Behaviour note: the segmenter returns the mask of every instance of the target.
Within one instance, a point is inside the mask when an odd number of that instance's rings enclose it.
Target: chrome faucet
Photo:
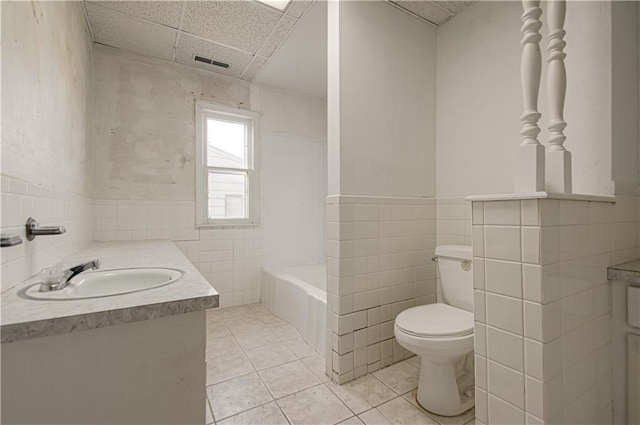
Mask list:
[[[95,259],[84,263],[83,263],[65,270],[59,265],[44,269],[41,273],[44,280],[40,285],[40,291],[45,292],[65,289],[71,282],[72,278],[85,271],[90,269],[93,270],[100,268],[101,264],[100,259]]]

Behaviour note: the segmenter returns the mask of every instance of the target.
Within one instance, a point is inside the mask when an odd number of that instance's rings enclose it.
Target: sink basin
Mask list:
[[[40,284],[35,284],[29,287],[24,291],[24,295],[28,298],[44,300],[64,300],[94,298],[112,296],[153,289],[173,283],[182,277],[184,273],[180,270],[167,268],[132,268],[128,269],[103,270],[92,272],[87,272],[80,274],[72,279],[70,285],[61,290],[44,292],[40,292]]]

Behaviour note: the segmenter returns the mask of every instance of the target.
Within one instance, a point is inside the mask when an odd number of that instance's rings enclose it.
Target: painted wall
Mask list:
[[[260,273],[265,246],[281,246],[286,228],[279,228],[284,223],[276,219],[280,210],[286,206],[272,203],[274,199],[282,199],[291,187],[279,187],[282,167],[299,172],[295,161],[305,161],[304,152],[293,153],[309,141],[317,144],[326,139],[325,103],[322,99],[251,84],[243,81],[102,46],[96,46],[93,64],[95,87],[95,109],[94,141],[96,148],[96,213],[94,236],[96,241],[171,238],[221,294],[221,307],[257,302],[260,298]],[[274,216],[262,214],[261,226],[195,229],[194,103],[195,99],[209,100],[230,106],[258,111],[261,117],[260,130],[262,155],[261,170],[263,207],[273,212]],[[324,208],[319,208],[316,218],[310,221],[308,216],[297,217],[299,225],[316,226],[307,233],[316,235],[310,242],[302,233],[295,236],[293,246],[304,244],[313,252],[322,252],[322,224],[324,220]],[[294,145],[286,158],[279,156],[283,150],[270,142],[274,138],[301,141],[301,146]],[[308,181],[313,181],[316,171],[306,168]],[[271,226],[267,242],[265,230],[268,222]],[[283,255],[292,254],[290,243]],[[306,258],[294,260],[307,263]],[[317,196],[326,196],[325,190]]]
[[[91,42],[81,5],[77,2],[2,2],[2,101],[1,194],[2,200],[1,233],[21,235],[25,243],[14,247],[2,249],[2,290],[9,288],[54,262],[79,249],[91,241],[93,180],[91,171],[93,154],[87,136],[89,118],[87,110],[91,88],[90,70]],[[41,237],[27,243],[24,232],[24,224],[31,215],[45,225],[64,225],[68,231],[63,235]]]
[[[90,65],[91,43],[80,4],[72,2],[53,3],[43,2],[12,2],[2,4],[2,140],[2,174],[27,182],[62,190],[67,190],[88,195],[92,194],[91,163],[91,153],[86,142],[87,134],[87,105],[90,89]]]
[[[326,190],[326,144],[296,138],[277,136],[265,136],[263,140],[262,183],[263,187],[261,204],[264,232],[264,267],[272,267],[324,263],[324,226]]]
[[[164,62],[106,46],[96,45],[93,58],[93,68],[95,91],[93,100],[95,121],[93,131],[96,154],[96,196],[105,199],[195,200],[195,145],[195,124],[194,99],[206,100],[242,109],[250,109],[250,84],[237,79],[217,75],[190,67],[170,65]]]
[[[262,199],[261,203],[264,245],[263,263],[265,267],[273,267],[319,263],[324,263],[325,230],[325,199],[327,194],[326,135],[326,105],[324,99],[299,94],[268,86],[253,84],[251,106],[260,111],[262,151],[261,172]]]
[[[329,186],[330,194],[393,196],[433,196],[435,184],[434,156],[435,152],[435,89],[436,29],[384,2],[365,2],[329,3],[329,114]]]
[[[437,196],[442,197],[456,197],[474,194],[513,192],[515,155],[520,138],[522,102],[520,87],[520,25],[521,5],[517,2],[479,2],[438,29],[437,76]],[[611,194],[612,159],[611,82],[612,35],[611,30],[611,5],[607,2],[569,2],[567,8],[566,64],[568,79],[565,119],[568,123],[566,146],[573,154],[574,193]],[[546,80],[544,66],[540,97],[540,109],[542,113],[540,140],[546,143],[547,131]],[[543,44],[543,60],[547,57]],[[638,154],[628,153],[636,159]]]
[[[638,4],[634,2],[611,2],[612,18],[612,107],[611,115],[612,123],[612,176],[617,185],[616,190],[620,191],[619,183],[635,185],[639,180],[639,163],[640,145],[638,124],[640,116],[639,104],[640,98],[639,90],[638,39]]]

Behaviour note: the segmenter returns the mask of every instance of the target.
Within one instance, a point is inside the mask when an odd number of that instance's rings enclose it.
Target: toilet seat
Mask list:
[[[442,303],[432,304],[409,308],[398,315],[395,322],[396,327],[401,331],[412,336],[426,338],[436,338],[459,337],[473,334],[474,324],[474,317],[473,313]]]

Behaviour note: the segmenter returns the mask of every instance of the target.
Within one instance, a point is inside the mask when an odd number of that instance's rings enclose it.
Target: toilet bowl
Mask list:
[[[420,357],[420,369],[417,398],[418,403],[425,409],[442,416],[455,416],[465,412],[474,406],[474,380],[473,371],[465,368],[466,358],[472,355],[474,346],[473,285],[471,266],[471,247],[450,245],[436,247],[436,253],[440,274],[444,303],[431,304],[409,308],[398,315],[395,322],[394,331],[397,342],[402,346]]]

